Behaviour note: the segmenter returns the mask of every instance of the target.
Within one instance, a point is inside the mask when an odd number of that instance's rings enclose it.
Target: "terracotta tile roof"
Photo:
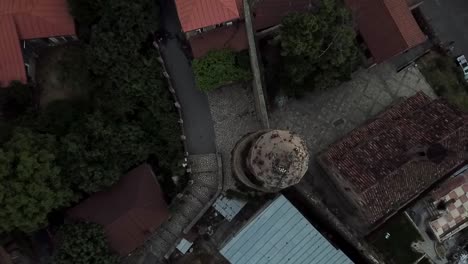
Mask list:
[[[318,6],[319,0],[261,0],[253,7],[254,11],[253,13],[254,15],[253,23],[256,30],[265,29],[280,24],[282,19],[287,15],[291,13],[298,12],[304,12],[314,10]]]
[[[18,80],[26,84],[27,79],[25,70],[23,60],[20,42],[18,36],[13,18],[9,16],[3,17],[0,16],[0,83],[0,87],[8,86],[11,80]]]
[[[245,23],[243,21],[239,21],[232,26],[227,26],[214,29],[194,36],[189,39],[192,48],[193,56],[197,58],[204,56],[209,50],[217,50],[225,48],[231,49],[235,51],[239,51],[247,49],[248,45],[245,27]],[[283,17],[293,12],[302,12],[310,10],[315,6],[313,3],[319,0],[264,0],[257,3],[254,7],[254,14],[253,23],[256,30],[259,30],[271,27],[279,24]],[[243,15],[242,0],[237,0],[237,4],[241,16]]]
[[[176,5],[179,18],[183,31],[187,32],[206,27],[211,26],[225,22],[232,21],[240,18],[236,0],[175,0]]]
[[[103,226],[112,248],[122,256],[127,255],[138,247],[142,245],[147,238],[168,218],[169,212],[160,187],[149,165],[144,164],[129,172],[124,176],[113,186],[109,190],[100,192],[92,195],[92,196],[68,211],[68,215],[75,219],[79,219],[97,223]]]
[[[425,41],[426,37],[422,32],[412,14],[405,0],[344,0],[350,9],[351,9],[357,23],[358,28],[370,51],[373,56],[376,63],[380,63]]]
[[[389,109],[370,123],[353,131],[344,138],[331,146],[318,158],[329,174],[349,184],[363,204],[362,209],[368,221],[372,224],[388,214],[396,210],[437,181],[444,177],[455,168],[465,162],[461,154],[468,145],[468,115],[440,100],[431,101],[426,95],[420,93],[400,104]],[[415,160],[409,153],[420,147],[427,147],[437,143],[457,155],[449,155],[439,163],[429,161]]]
[[[227,48],[236,51],[240,51],[244,50],[248,48],[248,43],[244,22],[240,22],[232,26],[220,28],[206,32],[202,34],[197,35],[189,39],[190,44],[192,48],[193,57],[198,58],[204,56],[208,52],[212,50],[217,50]]]
[[[10,81],[15,80],[26,82],[26,76],[20,47],[19,40],[23,40],[59,36],[75,35],[75,29],[73,19],[68,12],[67,0],[0,0],[0,20],[3,25],[0,25],[0,40],[2,47],[0,54],[0,87],[8,85]],[[7,73],[3,73],[3,69],[9,67],[13,68]],[[19,45],[12,45],[13,41]],[[11,26],[12,22],[14,26]]]

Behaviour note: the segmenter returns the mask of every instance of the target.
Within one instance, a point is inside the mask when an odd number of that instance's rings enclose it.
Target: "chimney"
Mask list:
[[[408,152],[408,155],[410,159],[418,161],[429,161],[437,164],[441,162],[449,155],[449,151],[442,145],[438,143],[433,143],[435,144],[432,144],[427,147],[418,147],[414,148]]]

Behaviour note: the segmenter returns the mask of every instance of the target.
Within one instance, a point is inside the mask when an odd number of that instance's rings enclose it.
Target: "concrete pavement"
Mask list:
[[[424,0],[424,3],[419,7],[427,21],[432,27],[436,36],[439,38],[442,43],[448,43],[451,41],[455,41],[453,54],[455,56],[463,54],[468,56],[468,32],[467,28],[468,22],[468,1],[464,0]]]
[[[215,153],[216,151],[214,128],[208,101],[206,94],[198,90],[195,84],[195,80],[189,60],[184,52],[182,47],[181,38],[176,36],[181,34],[181,27],[178,18],[174,1],[170,0],[160,0],[161,4],[161,13],[162,17],[161,26],[165,31],[169,32],[172,37],[161,43],[160,48],[161,53],[166,65],[166,68],[172,80],[172,83],[181,106],[186,138],[187,151],[191,154],[202,154]]]

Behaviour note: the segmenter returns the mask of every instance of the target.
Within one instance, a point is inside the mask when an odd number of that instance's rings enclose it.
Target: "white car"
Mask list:
[[[458,63],[462,69],[463,71],[465,80],[468,81],[468,62],[464,55],[462,55],[456,58],[456,59]]]

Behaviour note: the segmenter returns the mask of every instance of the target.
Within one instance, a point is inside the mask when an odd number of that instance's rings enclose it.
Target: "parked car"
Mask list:
[[[456,58],[456,59],[461,68],[462,68],[464,75],[465,80],[468,81],[468,62],[465,56],[466,55],[462,55]]]

